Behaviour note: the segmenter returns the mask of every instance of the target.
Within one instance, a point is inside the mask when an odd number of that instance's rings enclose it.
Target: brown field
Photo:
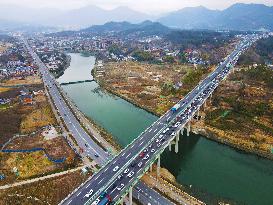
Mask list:
[[[81,162],[62,136],[59,128],[56,130],[61,134],[57,137],[50,140],[45,140],[41,134],[43,126],[52,125],[56,126],[57,122],[45,95],[40,95],[34,96],[34,105],[22,105],[19,101],[18,96],[22,87],[15,88],[3,89],[0,95],[0,97],[12,99],[12,107],[4,110],[0,110],[0,124],[1,122],[0,131],[0,144],[4,144],[10,139],[17,134],[24,135],[13,139],[10,143],[5,146],[5,149],[10,149],[12,150],[21,149],[44,148],[46,150],[30,153],[1,153],[0,158],[0,173],[5,174],[6,178],[0,182],[1,185],[39,176],[47,175],[48,174],[65,170],[78,166]],[[25,87],[32,91],[37,91],[43,89],[43,84],[29,84],[35,82],[30,77],[31,81],[25,81],[28,83]],[[66,161],[62,163],[54,163],[48,160],[45,154],[48,154],[51,158],[56,159],[66,158]],[[12,170],[15,166],[19,172],[19,176],[16,176]],[[7,83],[14,84],[21,83],[21,82],[11,81]]]
[[[43,127],[47,125],[51,125],[56,124],[56,120],[53,113],[52,113],[50,105],[40,105],[42,106],[38,106],[38,108],[34,110],[30,113],[24,116],[21,123],[20,128],[20,132],[23,133],[30,133],[37,130],[37,128]]]
[[[6,88],[0,87],[0,93],[6,92],[10,90],[10,88]]]
[[[75,172],[71,173],[65,175],[37,182],[7,189],[0,191],[0,204],[3,205],[56,205],[77,187],[83,182],[87,179],[88,175],[82,175],[80,171]]]
[[[1,85],[11,86],[22,85],[30,85],[41,84],[42,82],[42,81],[39,76],[27,76],[27,77],[23,79],[18,78],[14,78],[4,81],[6,82],[1,83]]]
[[[180,89],[176,90],[173,86],[178,82],[182,82],[185,77],[197,71],[192,65],[172,64],[167,64],[161,65],[133,62],[111,62],[105,64],[104,73],[96,70],[95,76],[99,76],[97,78],[100,84],[110,91],[146,109],[159,115],[164,113],[181,98],[186,94],[191,85],[184,84]],[[208,70],[202,69],[203,71],[194,76],[193,80],[201,78],[208,73]]]
[[[0,184],[5,184],[32,177],[31,178],[48,174],[58,171],[63,171],[69,168],[73,168],[78,166],[81,162],[66,142],[63,137],[59,137],[49,140],[44,140],[40,134],[36,134],[35,136],[25,136],[19,137],[13,140],[5,149],[9,149],[14,150],[21,149],[44,148],[46,152],[41,151],[30,153],[4,153],[0,154],[0,166],[1,164],[0,173],[6,174],[6,179],[0,182]],[[45,157],[45,152],[54,159],[66,158],[65,162],[56,164],[48,160],[46,156]],[[20,174],[20,176],[16,177],[12,170],[13,167],[17,167]]]
[[[17,167],[19,172],[19,176],[18,179],[25,179],[31,177],[40,175],[47,172],[51,170],[51,166],[54,166],[54,164],[48,160],[45,156],[43,151],[37,151],[39,152],[27,153],[19,153],[1,154],[3,159],[0,161],[5,160],[4,158],[7,158],[6,162],[2,164],[4,164],[5,169],[10,170],[11,170],[15,167]]]

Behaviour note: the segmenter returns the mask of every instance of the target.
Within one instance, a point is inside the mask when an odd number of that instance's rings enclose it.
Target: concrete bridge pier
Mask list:
[[[129,189],[129,205],[132,205],[133,203],[133,194],[132,193],[133,189],[131,186]]]
[[[198,109],[197,112],[197,120],[199,120],[200,113],[200,109]]]
[[[181,135],[185,134],[184,133],[184,129],[186,128],[182,127],[180,131]]]
[[[172,147],[171,149],[172,143],[171,141],[169,144],[169,151],[171,151]]]
[[[204,109],[205,112],[205,110],[207,105],[206,104],[206,100],[205,100],[203,105]]]
[[[187,136],[191,135],[190,134],[190,120],[188,123],[187,132]]]
[[[177,132],[175,139],[175,153],[178,153],[178,150],[179,146],[178,148],[179,143],[178,145],[179,141],[179,138],[180,132]]]
[[[160,177],[160,155],[158,156],[157,165],[157,178]]]
[[[150,167],[150,171],[151,173],[153,169],[153,165],[151,163]]]

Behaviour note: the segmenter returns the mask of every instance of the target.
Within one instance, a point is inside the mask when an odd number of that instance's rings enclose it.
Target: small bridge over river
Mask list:
[[[93,79],[91,80],[82,80],[78,81],[68,82],[60,83],[60,85],[66,85],[75,84],[82,83],[95,81]]]

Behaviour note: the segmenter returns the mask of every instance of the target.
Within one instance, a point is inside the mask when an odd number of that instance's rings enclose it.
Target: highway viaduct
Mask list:
[[[178,146],[180,134],[185,128],[189,136],[192,120],[194,115],[198,115],[202,106],[206,108],[206,100],[210,97],[221,81],[225,79],[237,62],[240,55],[256,41],[261,37],[258,35],[245,35],[231,54],[227,56],[225,60],[219,64],[215,70],[195,87],[190,93],[177,103],[178,107],[177,111],[170,110],[161,117],[136,138],[134,141],[125,148],[93,177],[82,186],[78,188],[75,192],[64,200],[62,204],[100,204],[105,195],[109,196],[109,200],[108,204],[117,204],[122,203],[124,197],[128,195],[132,205],[132,189],[144,174],[149,171],[155,162],[157,165],[157,176],[160,176],[160,166],[161,162],[160,157],[166,148],[172,149],[174,143],[174,151],[178,152]]]
[[[232,69],[241,54],[257,40],[261,37],[258,35],[246,35],[240,42],[232,53],[207,77],[194,88],[190,93],[177,103],[178,110],[169,110],[166,114],[161,117],[143,132],[130,144],[126,147],[116,156],[110,161],[97,173],[79,187],[59,204],[66,204],[64,205],[75,204],[89,204],[96,205],[102,203],[105,196],[109,197],[109,201],[105,204],[118,204],[123,202],[123,198],[129,194],[129,203],[132,204],[133,188],[138,182],[141,177],[147,172],[152,169],[152,164],[157,163],[157,176],[160,177],[160,165],[161,163],[160,156],[166,148],[172,149],[174,143],[174,151],[178,153],[178,146],[180,134],[186,128],[188,136],[190,132],[191,124],[194,114],[198,118],[201,107],[206,107],[206,100],[210,97],[221,81],[225,79]]]

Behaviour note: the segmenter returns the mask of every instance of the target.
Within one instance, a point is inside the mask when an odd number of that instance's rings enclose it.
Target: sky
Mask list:
[[[121,6],[126,6],[136,10],[152,14],[157,14],[177,10],[186,7],[200,6],[201,5],[211,9],[218,9],[222,10],[235,3],[258,3],[265,4],[269,6],[273,6],[273,0],[0,0],[0,6],[4,4],[8,4],[38,8],[44,7],[51,8],[56,8],[65,10],[78,8],[83,7],[89,5],[95,5],[105,9],[112,9]]]

